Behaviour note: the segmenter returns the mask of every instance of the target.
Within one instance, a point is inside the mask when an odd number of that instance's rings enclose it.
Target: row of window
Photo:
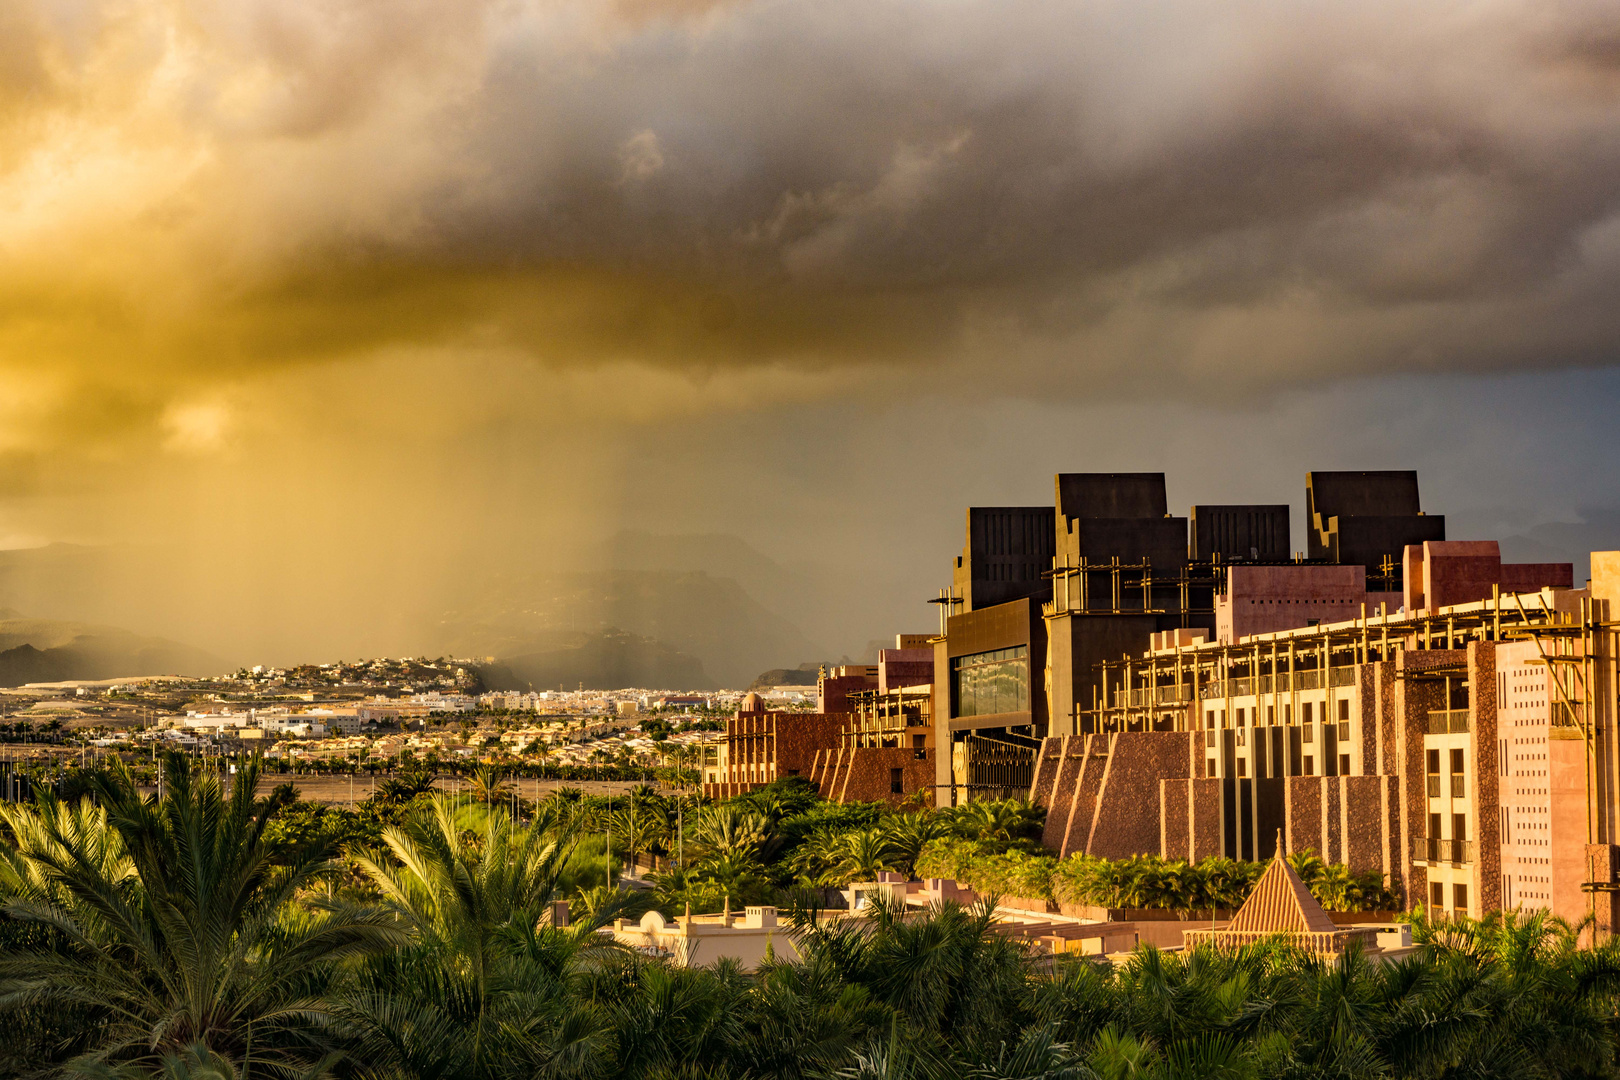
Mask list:
[[[1339,742],[1348,742],[1350,738],[1349,720],[1342,720],[1331,727]],[[1240,726],[1234,729],[1234,742],[1237,747],[1245,747],[1247,743],[1247,728]],[[1212,726],[1204,731],[1204,746],[1212,748],[1217,744],[1217,732]],[[1314,743],[1314,727],[1305,727],[1300,730],[1300,742],[1307,744]],[[1263,729],[1257,732],[1257,737],[1262,740],[1268,737]]]
[[[1313,598],[1309,599],[1251,599],[1247,601],[1251,605],[1310,605],[1321,604],[1344,605],[1355,604],[1359,602],[1358,598],[1335,599],[1331,598]]]
[[[1523,836],[1524,832],[1545,832],[1550,830],[1550,824],[1542,820],[1536,820],[1534,815],[1547,813],[1546,808],[1540,807],[1527,807],[1501,806],[1500,811],[1502,842],[1506,844],[1519,843],[1545,847],[1550,846],[1550,840]]]
[[[1266,705],[1263,717],[1260,708],[1235,708],[1233,712],[1234,726],[1241,729],[1251,722],[1256,726],[1277,726],[1278,705]],[[1326,723],[1330,722],[1327,702],[1301,702],[1300,707],[1300,723],[1307,726],[1319,721]],[[1206,709],[1206,728],[1225,727],[1226,709]],[[1350,701],[1346,697],[1337,700],[1337,722],[1348,723],[1350,716]],[[1294,723],[1292,703],[1284,703],[1281,707],[1282,724],[1289,727]]]
[[[1453,893],[1454,909],[1460,913],[1466,913],[1468,906],[1468,886],[1463,883],[1457,883],[1453,885]],[[1430,886],[1430,907],[1442,911],[1446,906],[1445,884],[1438,882],[1433,882]]]
[[[1504,879],[1506,906],[1511,908],[1521,906],[1521,901],[1526,900],[1548,901],[1552,899],[1550,892],[1550,877],[1506,875]],[[1551,905],[1543,903],[1534,906],[1546,907]]]
[[[1315,776],[1315,756],[1307,754],[1303,756],[1301,776]],[[1248,775],[1248,757],[1237,757],[1235,761],[1235,774],[1238,779],[1245,779]],[[1351,775],[1351,758],[1349,754],[1338,754],[1339,775]],[[1217,757],[1207,757],[1205,776],[1212,778],[1218,775]],[[1276,778],[1277,774],[1274,770],[1271,778]]]

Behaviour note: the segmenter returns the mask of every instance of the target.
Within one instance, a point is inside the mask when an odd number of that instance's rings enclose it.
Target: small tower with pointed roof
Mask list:
[[[1281,936],[1304,951],[1321,955],[1336,955],[1357,940],[1367,949],[1374,947],[1376,935],[1360,928],[1338,928],[1285,858],[1282,832],[1279,828],[1275,856],[1242,906],[1225,928],[1188,930],[1184,936],[1185,947],[1190,950],[1202,944],[1234,948]]]

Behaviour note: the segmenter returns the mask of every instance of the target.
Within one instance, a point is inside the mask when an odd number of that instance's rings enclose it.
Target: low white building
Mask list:
[[[409,699],[412,705],[426,708],[432,712],[472,712],[477,710],[479,701],[469,696],[453,694],[449,695],[434,691],[414,695]]]
[[[344,708],[318,707],[293,715],[292,719],[298,722],[323,725],[324,729],[341,734],[355,734],[359,732],[362,722],[361,710],[357,708]]]
[[[740,916],[727,911],[720,914],[680,916],[669,922],[657,911],[649,911],[638,921],[618,919],[610,930],[615,940],[644,954],[668,959],[681,967],[710,966],[723,959],[734,959],[747,968],[757,968],[769,955],[781,960],[796,961],[800,958],[791,927],[778,921],[776,908],[770,906],[746,907]]]
[[[291,738],[324,738],[327,733],[327,728],[323,723],[291,718],[284,719],[267,719],[261,723],[260,728],[267,734],[273,734]]]

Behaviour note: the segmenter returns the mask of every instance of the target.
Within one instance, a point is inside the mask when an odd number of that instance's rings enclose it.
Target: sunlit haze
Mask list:
[[[5,607],[22,616],[100,622],[189,644],[232,666],[374,655],[533,652],[548,634],[616,626],[672,643],[732,686],[766,669],[857,656],[898,631],[931,629],[969,504],[1051,503],[1054,472],[1164,471],[1175,513],[1195,502],[1292,502],[1298,531],[1306,470],[1412,468],[1453,539],[1500,538],[1506,555],[1568,562],[1619,543],[1620,9],[1605,3],[1342,4],[615,0],[231,0],[10,0],[0,7],[0,539]],[[673,625],[679,596],[721,621],[754,604],[738,637]],[[671,580],[696,573],[736,582],[736,594]]]

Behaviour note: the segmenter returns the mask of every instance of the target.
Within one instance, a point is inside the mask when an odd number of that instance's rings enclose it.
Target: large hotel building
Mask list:
[[[1381,873],[1407,901],[1475,916],[1500,908],[1545,907],[1574,920],[1592,914],[1604,930],[1615,926],[1620,759],[1614,736],[1616,640],[1609,606],[1620,592],[1620,553],[1594,553],[1591,582],[1576,590],[1570,564],[1503,564],[1496,542],[1447,542],[1444,518],[1422,512],[1415,473],[1315,473],[1306,476],[1306,548],[1293,552],[1286,505],[1195,506],[1187,518],[1170,516],[1160,474],[1060,474],[1054,507],[971,508],[935,648],[936,794],[940,803],[1024,793],[1047,806],[1046,844],[1063,855],[1270,858],[1280,833],[1287,848]]]
[[[824,672],[819,719],[765,713],[757,703],[740,712],[710,793],[722,796],[798,772],[834,798],[928,799],[945,806],[983,798],[1029,797],[1047,806],[1046,845],[1064,855],[1271,858],[1277,843],[1382,875],[1406,902],[1476,916],[1501,908],[1543,908],[1614,931],[1620,879],[1620,746],[1615,739],[1620,552],[1593,552],[1591,579],[1576,589],[1571,564],[1503,564],[1495,541],[1447,541],[1444,517],[1424,513],[1415,472],[1307,473],[1303,550],[1293,550],[1287,505],[1195,505],[1186,518],[1169,513],[1163,474],[1058,474],[1053,506],[968,508],[965,546],[938,598],[939,633],[905,636],[873,666]]]

